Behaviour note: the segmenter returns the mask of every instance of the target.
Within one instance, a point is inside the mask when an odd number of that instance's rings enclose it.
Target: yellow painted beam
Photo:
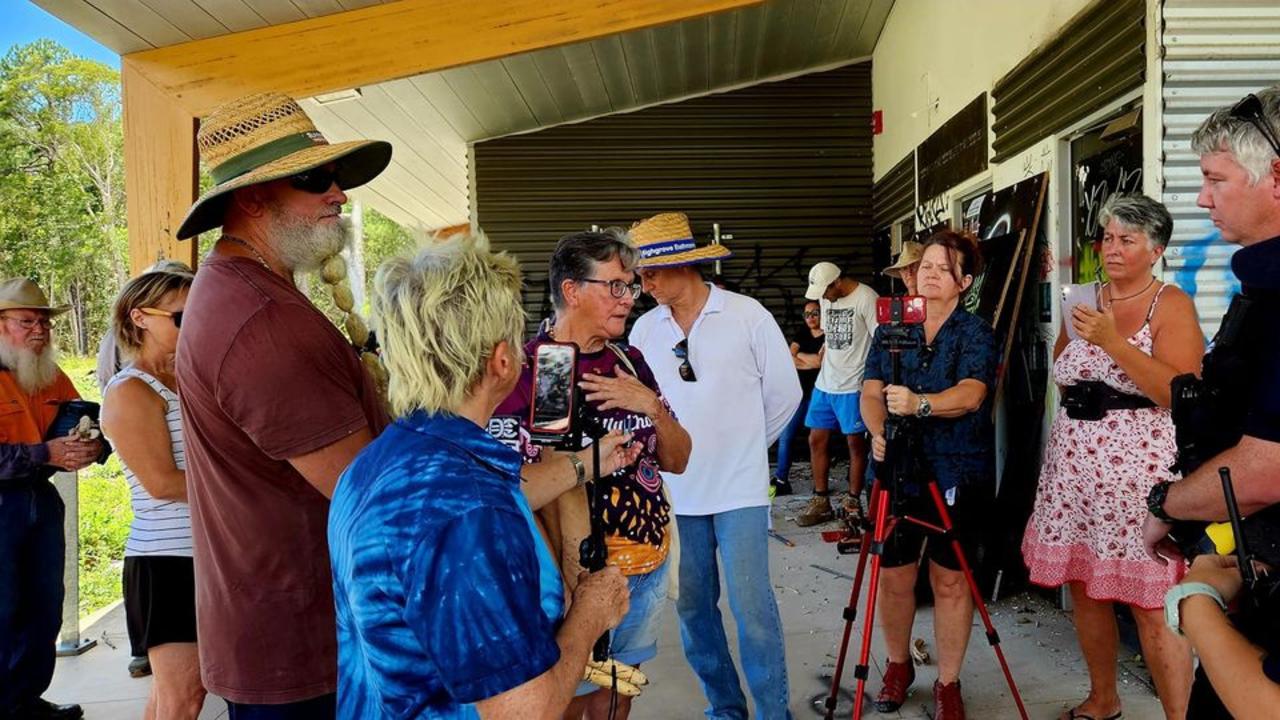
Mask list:
[[[136,274],[160,259],[176,259],[195,267],[197,249],[195,239],[177,241],[175,234],[198,189],[198,170],[195,143],[196,122],[190,113],[177,106],[162,92],[126,64],[122,71],[126,199],[129,234],[129,256],[132,273]]]
[[[197,194],[198,168],[194,140],[197,121],[223,102],[258,91],[279,91],[299,98],[402,78],[759,4],[763,0],[401,0],[395,2],[125,55],[121,60],[124,95],[126,180],[131,266],[135,273],[160,258],[180,259],[195,265],[197,248],[194,240],[177,241],[173,235]]]
[[[125,55],[122,62],[148,78],[162,92],[194,116],[202,116],[223,102],[256,91],[275,90],[303,97],[386,81],[688,19],[708,14],[759,4],[763,0],[401,0],[395,2]]]

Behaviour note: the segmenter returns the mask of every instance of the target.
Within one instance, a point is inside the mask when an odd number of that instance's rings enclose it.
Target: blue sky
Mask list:
[[[117,54],[66,23],[26,0],[0,0],[5,5],[6,15],[4,22],[0,22],[0,50],[6,52],[15,45],[29,43],[40,38],[50,38],[66,47],[74,54],[91,58],[118,69],[120,62]]]

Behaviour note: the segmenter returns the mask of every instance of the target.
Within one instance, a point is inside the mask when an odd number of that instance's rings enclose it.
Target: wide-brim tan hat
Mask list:
[[[281,93],[259,93],[221,106],[202,122],[197,139],[201,159],[216,184],[194,203],[178,230],[177,238],[184,239],[222,225],[228,194],[239,188],[280,179],[334,162],[337,184],[344,190],[360,186],[372,180],[390,163],[392,145],[383,141],[354,141],[329,144],[295,100]]]
[[[885,268],[882,274],[900,277],[903,270],[911,265],[921,261],[923,254],[923,245],[915,241],[903,241],[902,249],[895,263]]]
[[[70,310],[70,305],[50,306],[47,297],[35,283],[26,278],[19,277],[7,279],[0,281],[0,311],[20,309],[46,311],[51,316],[57,316]]]
[[[710,244],[698,247],[694,239],[687,215],[683,213],[661,213],[636,223],[629,229],[629,235],[640,255],[638,268],[654,268],[673,267],[714,261],[732,256],[732,251],[720,244]]]

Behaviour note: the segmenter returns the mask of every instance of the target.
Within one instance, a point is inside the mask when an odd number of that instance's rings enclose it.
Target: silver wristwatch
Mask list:
[[[585,465],[576,453],[570,452],[567,456],[576,474],[576,487],[580,488],[584,486],[586,481],[586,474]]]
[[[932,415],[932,407],[930,402],[925,394],[917,394],[919,404],[915,415],[920,418],[926,418]]]

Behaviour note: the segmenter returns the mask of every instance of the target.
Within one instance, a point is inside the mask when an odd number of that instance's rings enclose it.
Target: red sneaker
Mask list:
[[[911,662],[899,663],[887,660],[886,670],[883,676],[883,685],[874,702],[876,709],[883,714],[896,711],[904,704],[910,687],[915,680],[915,671]]]
[[[965,713],[959,680],[952,683],[944,685],[936,680],[934,686],[934,697],[935,701],[934,720],[965,720]]]

